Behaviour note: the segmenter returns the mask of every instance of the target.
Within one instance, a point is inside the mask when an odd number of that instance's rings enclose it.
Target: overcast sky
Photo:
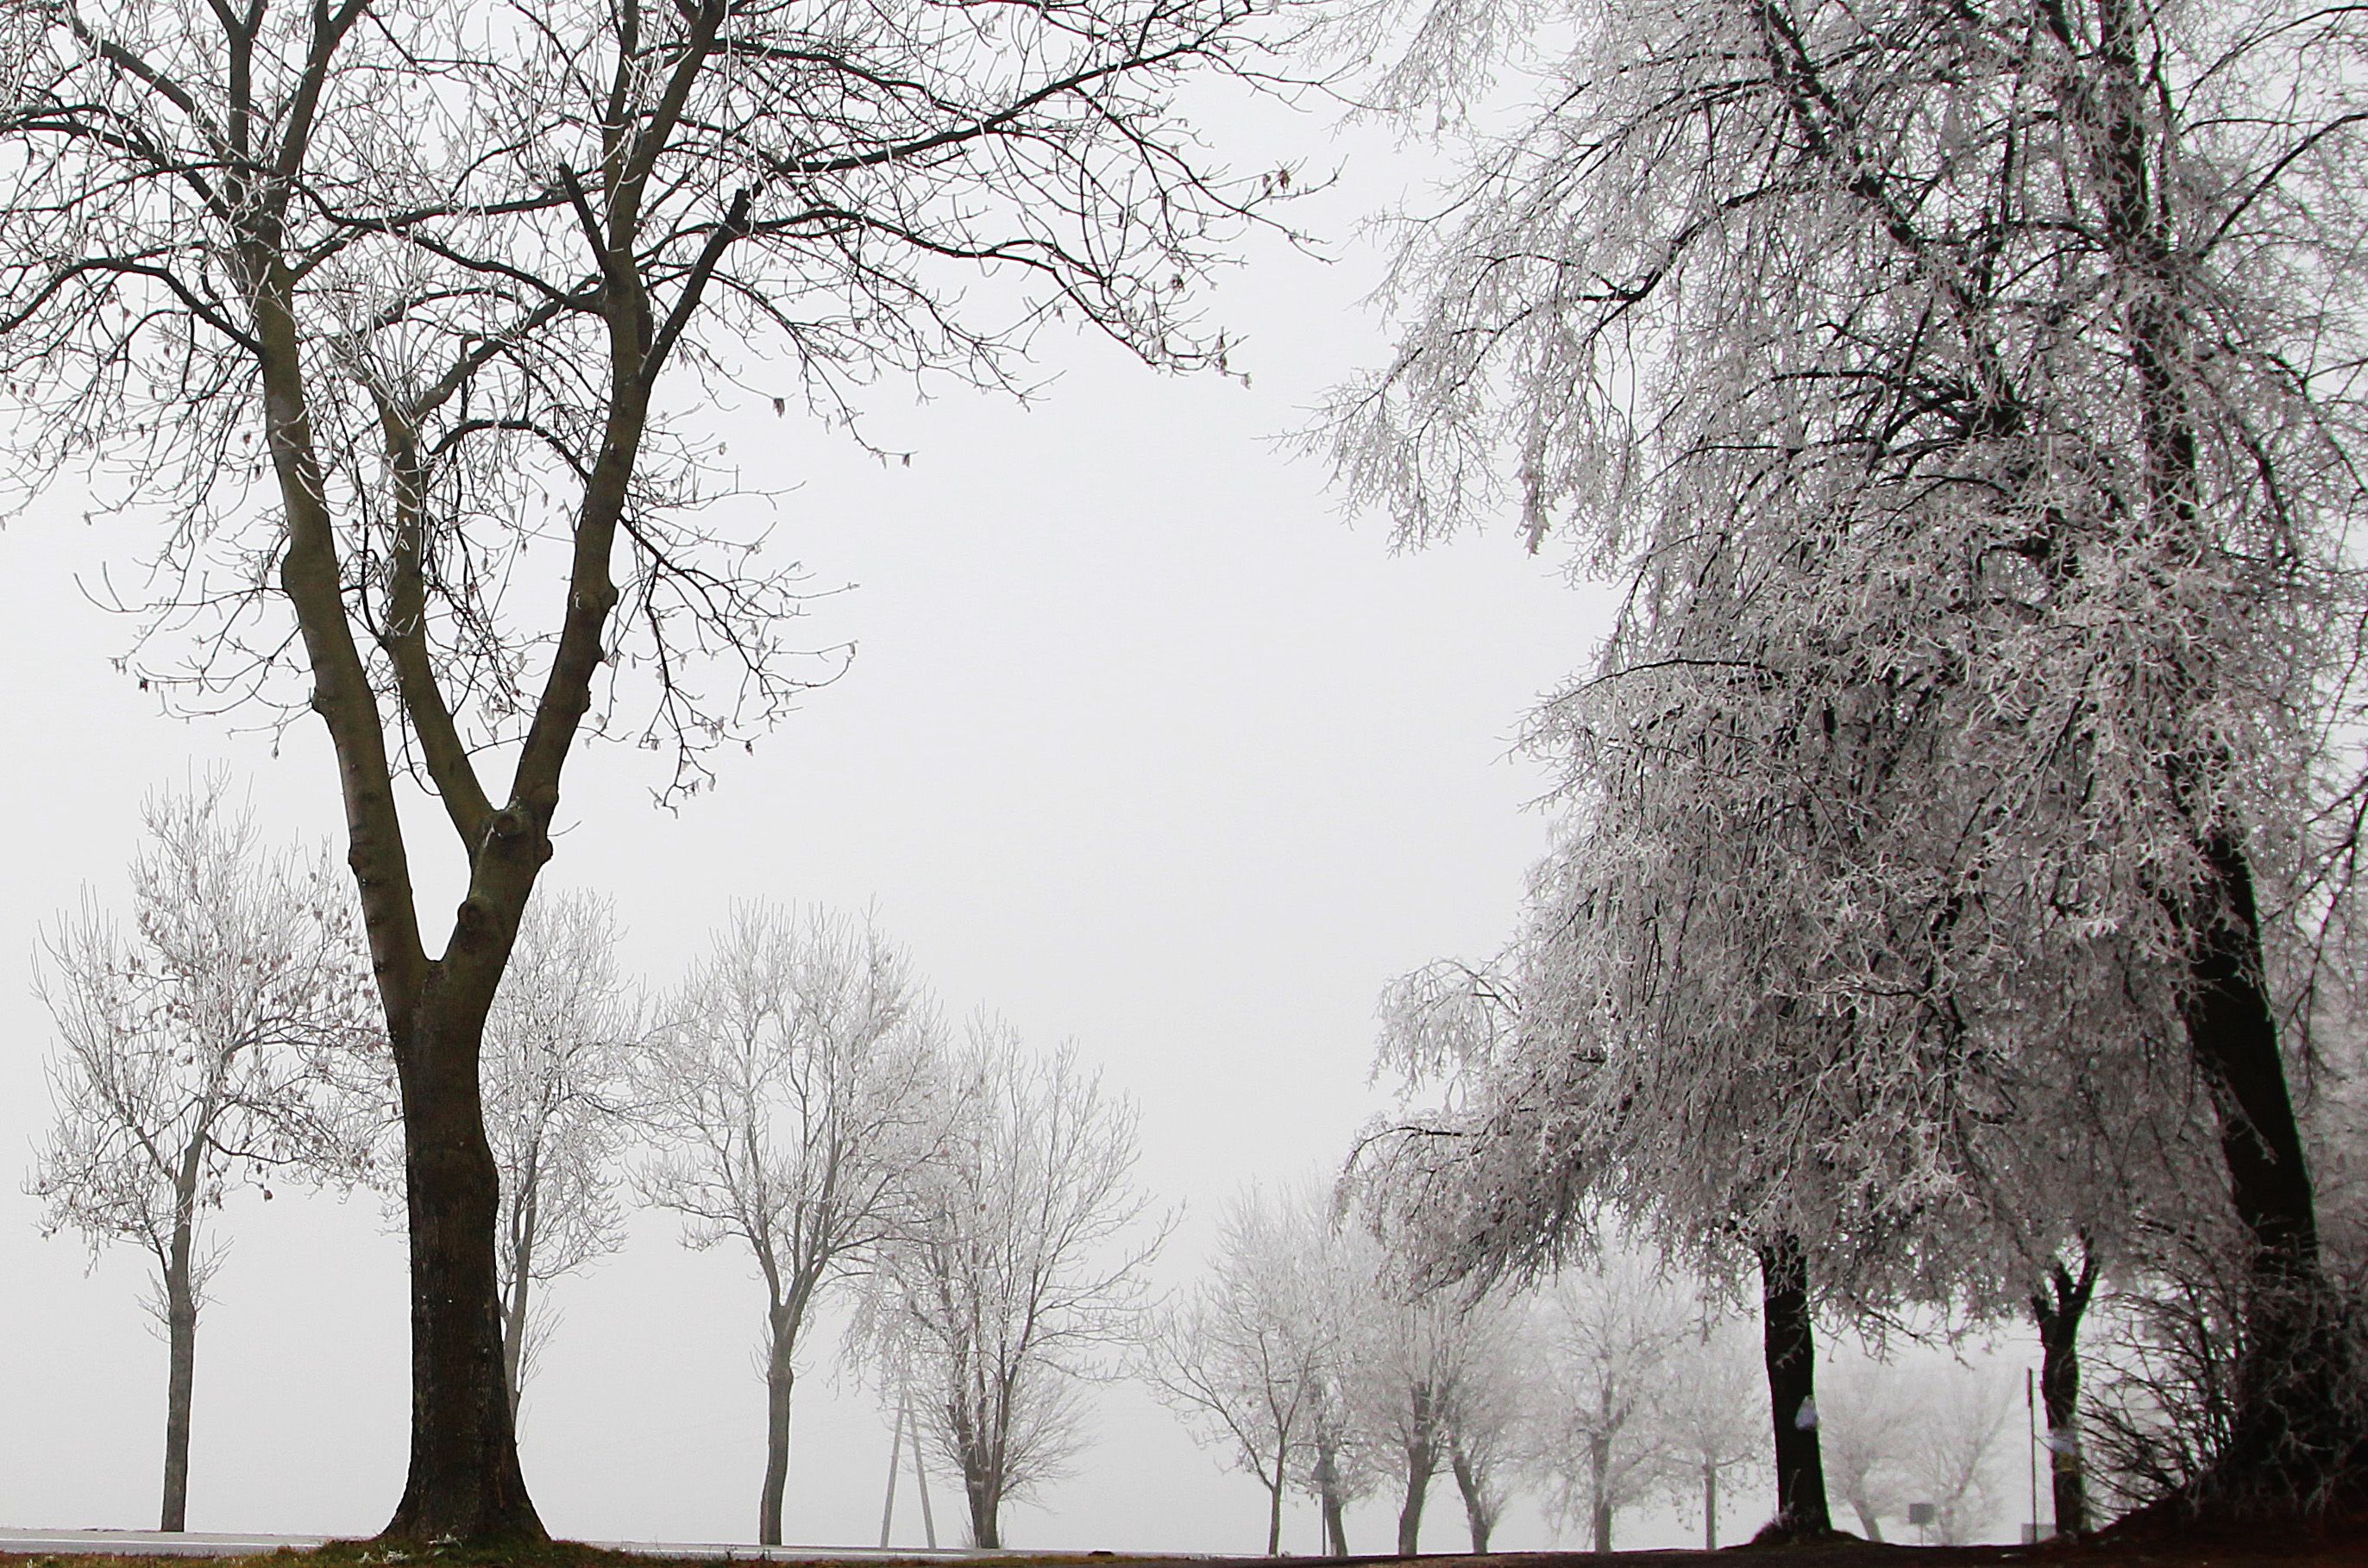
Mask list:
[[[1319,120],[1262,109],[1232,131],[1235,164],[1352,158],[1341,186],[1295,215],[1338,242],[1329,265],[1262,243],[1212,300],[1253,383],[1155,377],[1101,345],[1048,341],[1042,363],[1056,380],[1032,411],[964,396],[880,410],[873,437],[916,457],[886,469],[768,407],[715,412],[750,486],[786,489],[777,540],[839,594],[814,607],[811,642],[857,643],[851,670],[676,815],[652,808],[649,756],[602,747],[573,763],[552,881],[613,896],[632,971],[666,984],[735,898],[876,907],[954,1015],[992,1007],[1041,1047],[1071,1039],[1143,1108],[1143,1182],[1187,1211],[1163,1276],[1189,1280],[1213,1214],[1242,1184],[1330,1170],[1387,1088],[1368,1084],[1374,995],[1387,979],[1436,954],[1484,954],[1500,940],[1546,833],[1537,770],[1508,751],[1536,693],[1583,663],[1600,627],[1598,605],[1501,534],[1406,558],[1338,514],[1320,468],[1276,447],[1326,385],[1383,353],[1377,323],[1358,306],[1375,267],[1349,224],[1407,178],[1383,142],[1332,142]],[[76,1239],[42,1240],[21,1184],[51,1108],[40,1069],[50,1026],[28,984],[40,928],[84,892],[120,910],[143,793],[228,761],[275,833],[324,838],[338,826],[324,738],[308,722],[273,746],[222,722],[175,722],[112,665],[130,631],[84,595],[104,562],[120,574],[143,545],[61,493],[0,534],[0,665],[10,672],[0,797],[7,879],[0,922],[0,1525],[144,1528],[154,1524],[165,1356],[143,1312],[144,1260],[120,1249],[89,1272]],[[199,1335],[190,1528],[362,1533],[382,1524],[403,1483],[407,1395],[403,1243],[373,1199],[237,1196],[221,1223],[234,1244]],[[564,1315],[521,1413],[526,1472],[547,1525],[579,1539],[751,1540],[763,1457],[759,1288],[742,1256],[686,1253],[666,1217],[642,1216],[624,1252],[552,1292]],[[1078,1472],[1008,1518],[1015,1544],[1252,1551],[1262,1540],[1263,1494],[1200,1450],[1139,1390],[1111,1388]],[[872,1393],[837,1372],[836,1337],[818,1334],[799,1393],[787,1520],[792,1540],[860,1544],[875,1540],[889,1439]],[[424,910],[450,912],[461,865],[438,818],[414,816]],[[1462,1544],[1460,1508],[1441,1478],[1426,1544]],[[1351,1513],[1351,1548],[1383,1545],[1389,1503]],[[1288,1548],[1314,1551],[1318,1526],[1303,1501],[1286,1522]],[[1520,1506],[1499,1542],[1545,1545],[1545,1525]],[[935,1494],[942,1537],[960,1537],[953,1483]],[[1682,1540],[1675,1522],[1635,1521],[1636,1544]],[[919,1539],[909,1485],[900,1503],[899,1540]]]

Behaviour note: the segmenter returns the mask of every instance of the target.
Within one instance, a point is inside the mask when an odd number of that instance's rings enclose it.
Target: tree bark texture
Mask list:
[[[2094,1256],[2087,1256],[2077,1279],[2060,1262],[2051,1266],[2047,1288],[2033,1294],[2031,1304],[2042,1336],[2043,1362],[2039,1383],[2047,1424],[2054,1525],[2058,1536],[2076,1537],[2088,1529],[2085,1481],[2079,1440],[2078,1403],[2080,1373],[2078,1346],[2080,1325],[2093,1292],[2097,1273]]]
[[[767,1462],[760,1497],[759,1543],[769,1546],[782,1544],[783,1507],[790,1457],[791,1419],[795,1374],[792,1359],[797,1326],[787,1307],[774,1307],[768,1312],[769,1345],[767,1372]]]
[[[485,1007],[445,1004],[432,983],[394,1050],[404,1112],[406,1194],[411,1244],[413,1412],[410,1471],[404,1493],[383,1535],[395,1540],[538,1540],[548,1539],[526,1489],[517,1457],[495,1254],[499,1175],[484,1131],[477,1071]]]
[[[972,1544],[979,1549],[998,1550],[1002,1547],[999,1529],[1000,1479],[981,1470],[965,1475],[965,1486],[971,1518]]]
[[[1770,1391],[1778,1491],[1778,1514],[1759,1534],[1762,1540],[1814,1539],[1832,1534],[1814,1403],[1814,1335],[1807,1290],[1807,1266],[1804,1247],[1797,1236],[1782,1233],[1758,1248],[1763,1280],[1764,1355]]]
[[[169,1364],[160,1530],[177,1533],[187,1528],[186,1521],[194,1365],[194,1346],[199,1313],[190,1274],[188,1227],[177,1227],[173,1247],[174,1258],[165,1281]]]
[[[2235,841],[2222,834],[2206,845],[2206,859],[2221,901],[2220,917],[2199,933],[2184,1019],[2192,1052],[2214,1096],[2232,1203],[2249,1244],[2245,1292],[2243,1349],[2233,1377],[2233,1431],[2206,1488],[2215,1501],[2241,1505],[2320,1502],[2319,1490],[2331,1482],[2362,1492],[2361,1434],[2347,1418],[2342,1394],[2350,1376],[2330,1289],[2322,1269],[2313,1187],[2291,1101],[2263,972],[2257,910],[2248,860]]]
[[[1705,1461],[1702,1467],[1704,1550],[1717,1550],[1718,1494],[1718,1467],[1714,1462]]]

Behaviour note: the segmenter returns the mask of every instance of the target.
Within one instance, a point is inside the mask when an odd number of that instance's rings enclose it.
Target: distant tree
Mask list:
[[[1883,1519],[1903,1517],[1908,1502],[1926,1500],[1918,1490],[1907,1457],[1923,1415],[1908,1381],[1890,1367],[1861,1361],[1828,1369],[1822,1381],[1827,1394],[1820,1407],[1827,1480],[1836,1495],[1850,1506],[1866,1540],[1884,1540]]]
[[[1149,1267],[1167,1233],[1151,1219],[1151,1199],[1134,1184],[1138,1113],[1130,1102],[1109,1095],[1071,1047],[1036,1056],[1005,1027],[982,1021],[946,1072],[945,1132],[914,1178],[893,1235],[877,1251],[861,1333],[911,1374],[919,1426],[964,1483],[973,1546],[1000,1548],[1002,1505],[1060,1474],[1081,1440],[1080,1383],[1114,1373],[1113,1358],[1138,1346],[1145,1327]]]
[[[766,1287],[767,1462],[759,1497],[759,1541],[780,1544],[797,1355],[819,1298],[833,1281],[873,1264],[878,1248],[905,1226],[915,1176],[939,1150],[946,1115],[938,1017],[905,954],[871,924],[812,910],[801,918],[757,903],[737,909],[667,1006],[670,1020],[643,1054],[637,1101],[659,1150],[639,1177],[646,1199],[684,1217],[686,1242],[700,1249],[726,1243],[746,1245]]]
[[[1610,1252],[1593,1267],[1566,1270],[1543,1296],[1548,1350],[1541,1371],[1553,1391],[1541,1417],[1537,1462],[1554,1485],[1553,1506],[1564,1517],[1586,1522],[1595,1552],[1611,1551],[1617,1513],[1667,1489],[1672,1456],[1670,1435],[1657,1406],[1677,1370],[1671,1363],[1694,1326],[1686,1301],[1650,1262],[1631,1255]]]
[[[1904,1455],[1904,1466],[1917,1493],[1935,1506],[1934,1527],[1941,1542],[1959,1545],[1974,1540],[1998,1502],[1992,1468],[2019,1403],[2015,1379],[1995,1369],[1957,1366],[1918,1380],[1919,1415]]]
[[[146,1250],[154,1265],[153,1310],[165,1329],[169,1353],[161,1529],[185,1529],[195,1345],[199,1318],[225,1244],[211,1240],[206,1218],[235,1187],[256,1185],[268,1199],[272,1176],[351,1186],[370,1176],[372,1156],[393,1113],[382,1038],[376,1027],[368,963],[350,894],[331,859],[264,846],[250,813],[231,804],[223,777],[198,788],[152,796],[143,811],[148,841],[131,862],[133,924],[129,936],[88,900],[48,937],[36,981],[60,1040],[48,1069],[58,1118],[41,1146],[28,1190],[44,1203],[44,1233],[74,1229],[97,1251],[120,1240]]]
[[[1753,1346],[1744,1343],[1731,1320],[1714,1315],[1704,1302],[1697,1318],[1670,1354],[1654,1413],[1668,1449],[1668,1489],[1673,1500],[1701,1499],[1705,1551],[1717,1548],[1721,1487],[1726,1477],[1761,1456],[1767,1445]],[[1836,1481],[1830,1438],[1827,1453],[1829,1484]]]
[[[1477,1346],[1446,1406],[1447,1464],[1463,1504],[1473,1552],[1490,1551],[1493,1532],[1511,1494],[1513,1483],[1528,1457],[1540,1401],[1539,1369],[1549,1356],[1529,1301],[1496,1303],[1486,1324],[1486,1338]]]
[[[1294,1191],[1272,1199],[1254,1187],[1227,1206],[1207,1272],[1186,1301],[1155,1313],[1145,1347],[1147,1374],[1155,1392],[1190,1425],[1197,1439],[1224,1448],[1232,1463],[1256,1476],[1269,1494],[1266,1555],[1280,1555],[1282,1500],[1310,1445],[1326,1381],[1344,1348],[1339,1323],[1326,1308],[1319,1232],[1327,1220],[1316,1194]]]
[[[764,511],[717,506],[739,483],[713,435],[713,404],[738,392],[840,429],[883,378],[1014,390],[1037,330],[1065,318],[1162,367],[1218,366],[1224,340],[1195,319],[1192,285],[1272,180],[1214,178],[1171,97],[1196,73],[1246,68],[1258,6],[1242,0],[1093,0],[1048,7],[866,0],[564,0],[444,6],[379,0],[156,0],[6,6],[14,71],[0,128],[0,373],[12,485],[65,470],[99,475],[103,509],[156,524],[142,676],[199,710],[243,700],[325,726],[376,978],[404,1094],[414,1386],[410,1476],[386,1533],[407,1540],[541,1539],[505,1399],[496,1247],[500,1181],[478,1112],[482,1028],[560,818],[564,778],[595,735],[643,744],[672,760],[667,794],[699,790],[715,749],[752,741],[834,665],[799,646],[800,572],[760,550]],[[440,936],[416,898],[418,833],[399,804],[404,778],[433,792],[466,893]]]
[[[497,1262],[502,1303],[505,1381],[515,1425],[519,1395],[549,1324],[544,1300],[535,1290],[621,1246],[624,1228],[614,1195],[626,1136],[631,1050],[639,1029],[638,1005],[616,968],[614,915],[607,899],[585,892],[541,891],[530,900],[484,1027],[482,1069],[484,1125],[502,1183]]]
[[[1484,142],[1444,223],[1411,225],[1394,294],[1406,312],[1395,357],[1337,403],[1328,434],[1349,494],[1388,507],[1405,542],[1436,540],[1509,502],[1532,549],[1554,534],[1627,590],[1600,667],[1546,706],[1534,739],[1562,764],[1569,831],[1537,880],[1523,989],[1531,1043],[1427,1142],[1480,1198],[1416,1203],[1465,1221],[1464,1266],[1545,1248],[1591,1203],[1625,1193],[1669,1234],[1756,1250],[1764,1278],[1782,1530],[1827,1528],[1811,1407],[1811,1308],[1920,1291],[1916,1270],[1952,1249],[1906,1240],[1975,1231],[2034,1122],[2001,1111],[2068,1079],[2047,1064],[2066,1050],[2120,1060],[2148,1091],[2112,1114],[2205,1105],[2250,1282],[2227,1446],[2189,1499],[2209,1506],[2307,1508],[2368,1494],[2357,1367],[2321,1248],[2317,1200],[2290,1086],[2265,926],[2286,920],[2305,941],[2355,874],[2357,800],[2359,346],[2368,335],[2354,173],[2368,143],[2355,12],[2101,0],[2084,6],[1645,0],[1564,14],[1542,104],[1513,134]],[[1471,40],[1520,37],[1520,7],[1420,7]],[[2020,1257],[2014,1295],[2038,1287],[2066,1225]]]

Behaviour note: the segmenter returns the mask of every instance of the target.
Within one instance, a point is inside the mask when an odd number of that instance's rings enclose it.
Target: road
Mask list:
[[[321,1546],[327,1538],[317,1536],[78,1529],[40,1530],[0,1528],[0,1554],[92,1554],[224,1557],[268,1553],[284,1547],[302,1550]],[[904,1561],[920,1558],[953,1559],[996,1555],[965,1550],[905,1548],[886,1549],[792,1546],[764,1548],[743,1543],[609,1541],[583,1543],[605,1549],[658,1557],[735,1561],[808,1562],[876,1558]]]

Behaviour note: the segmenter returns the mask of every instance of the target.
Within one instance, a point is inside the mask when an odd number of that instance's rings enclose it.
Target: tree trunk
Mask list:
[[[760,1500],[759,1543],[774,1547],[782,1544],[783,1505],[790,1458],[791,1416],[795,1374],[792,1358],[798,1324],[791,1309],[778,1305],[768,1311],[769,1345],[767,1375],[767,1419],[768,1458]]]
[[[1437,1468],[1436,1454],[1428,1441],[1417,1441],[1407,1445],[1404,1498],[1398,1523],[1397,1551],[1402,1558],[1417,1555],[1420,1525],[1429,1483]]]
[[[517,1422],[522,1383],[533,1256],[539,1224],[539,1162],[535,1152],[529,1148],[519,1175],[517,1191],[505,1195],[508,1210],[507,1244],[511,1288],[504,1310],[504,1378],[513,1428]]]
[[[1705,1460],[1702,1466],[1704,1549],[1713,1551],[1717,1548],[1717,1492],[1718,1466],[1714,1461]]]
[[[1599,1433],[1589,1439],[1589,1455],[1591,1550],[1598,1553],[1609,1553],[1611,1549],[1614,1519],[1614,1512],[1609,1494],[1610,1440],[1607,1435]]]
[[[1269,1558],[1278,1558],[1281,1553],[1281,1536],[1283,1495],[1287,1483],[1287,1471],[1288,1445],[1279,1447],[1275,1467],[1271,1476],[1262,1477],[1269,1492],[1269,1529],[1266,1554]]]
[[[194,1365],[194,1344],[199,1310],[192,1287],[190,1226],[185,1221],[176,1227],[165,1282],[169,1353],[168,1383],[160,1530],[166,1532],[185,1531]]]
[[[2047,1422],[2055,1530],[2058,1536],[2072,1537],[2084,1533],[2088,1527],[2078,1417],[2079,1369],[2078,1347],[2079,1328],[2093,1291],[2097,1272],[2094,1256],[2084,1256],[2081,1272],[2077,1280],[2060,1262],[2052,1264],[2047,1290],[2032,1294],[2032,1306],[2042,1337],[2043,1359],[2040,1385]]]
[[[1764,1354],[1770,1390],[1778,1490],[1778,1514],[1756,1539],[1773,1540],[1822,1538],[1833,1533],[1826,1493],[1814,1395],[1814,1334],[1808,1300],[1805,1250],[1798,1236],[1782,1233],[1758,1249],[1763,1278]]]
[[[1340,1494],[1338,1465],[1338,1442],[1326,1435],[1316,1439],[1317,1455],[1314,1472],[1325,1537],[1326,1551],[1329,1555],[1341,1558],[1349,1553],[1345,1540],[1344,1501]]]
[[[1882,1543],[1884,1539],[1882,1531],[1879,1516],[1866,1499],[1853,1495],[1850,1500],[1866,1540],[1875,1543]]]
[[[2214,1096],[2232,1203],[2249,1242],[2240,1355],[2234,1371],[2232,1431],[2204,1488],[2211,1500],[2243,1506],[2315,1505],[2330,1481],[2359,1488],[2362,1436],[2342,1407],[2353,1369],[2346,1366],[2330,1290],[2321,1267],[2313,1187],[2290,1097],[2265,983],[2251,869],[2241,847],[2224,832],[2205,845],[2205,859],[2218,886],[2218,917],[2199,933],[2183,1019],[2193,1057]]]
[[[1464,1506],[1473,1553],[1488,1552],[1493,1525],[1493,1513],[1484,1494],[1481,1479],[1462,1445],[1458,1442],[1451,1444],[1450,1454],[1451,1468]]]
[[[484,1007],[444,996],[438,963],[416,1007],[390,1010],[403,1103],[411,1264],[413,1410],[410,1467],[406,1488],[381,1539],[427,1542],[445,1538],[472,1541],[541,1541],[548,1538],[527,1492],[518,1460],[507,1386],[495,1247],[499,1199],[498,1173],[484,1134],[478,1076]]]
[[[997,1478],[981,1472],[965,1475],[965,1483],[971,1518],[972,1544],[978,1549],[999,1550],[1002,1546],[999,1530],[1000,1489]]]

